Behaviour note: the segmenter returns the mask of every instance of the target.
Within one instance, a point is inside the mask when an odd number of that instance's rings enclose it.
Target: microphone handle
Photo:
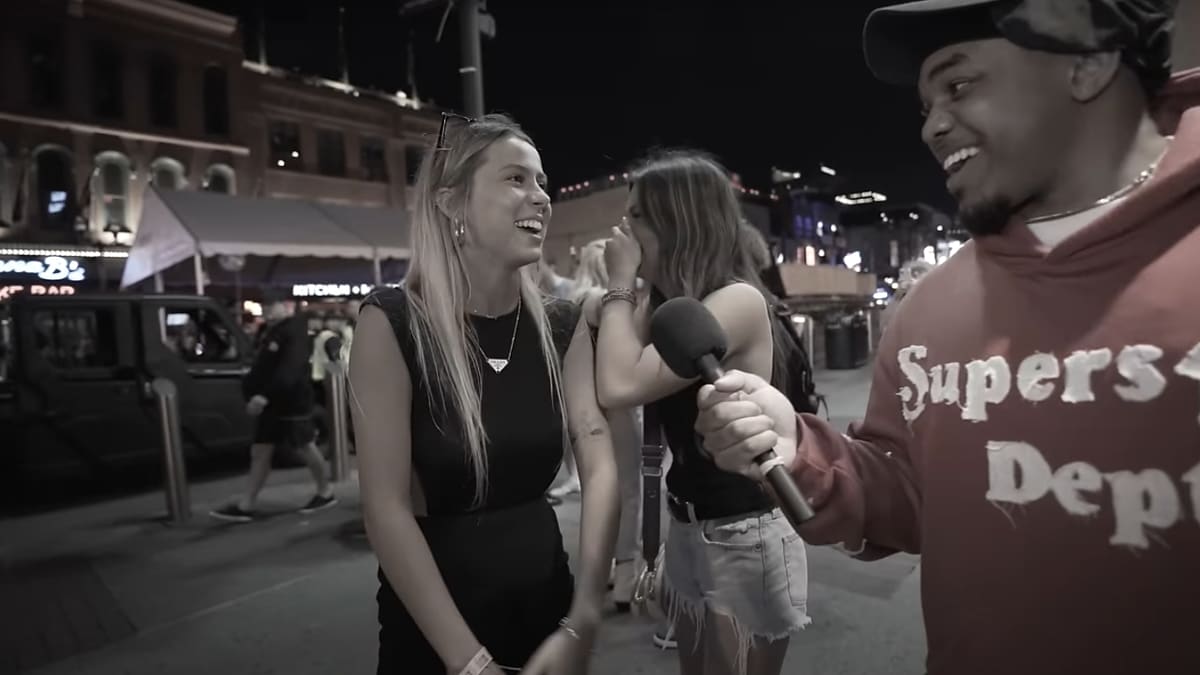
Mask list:
[[[767,451],[754,459],[761,466],[771,460],[779,461],[765,472],[765,477],[772,488],[780,504],[781,509],[793,525],[798,525],[807,521],[814,517],[815,513],[782,463],[773,451]]]
[[[815,513],[773,450],[769,450],[755,457],[755,462],[761,466],[773,460],[777,460],[765,473],[765,477],[772,488],[780,504],[781,509],[794,526],[814,518]],[[725,374],[718,359],[711,352],[698,359],[697,364],[702,378],[710,385]]]

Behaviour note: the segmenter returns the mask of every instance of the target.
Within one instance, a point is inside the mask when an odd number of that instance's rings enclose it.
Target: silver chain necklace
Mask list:
[[[1085,207],[1050,214],[1029,219],[1026,224],[1033,224],[1065,218],[1104,206],[1116,200],[1126,196],[1142,185],[1153,176],[1159,164],[1166,155],[1166,148],[1160,157],[1144,170],[1129,184]],[[1166,137],[1168,144],[1174,137]]]
[[[482,344],[478,345],[480,351],[488,364],[496,373],[500,373],[509,363],[511,359],[522,311],[522,297],[518,295],[517,315],[515,321],[506,358],[501,359],[497,358],[490,358],[483,349]]]

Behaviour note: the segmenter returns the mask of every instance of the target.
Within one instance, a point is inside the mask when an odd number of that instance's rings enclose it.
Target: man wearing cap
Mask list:
[[[255,418],[255,439],[250,449],[251,463],[246,492],[238,499],[210,511],[210,517],[230,522],[247,523],[262,515],[256,509],[257,501],[271,470],[273,454],[276,448],[297,453],[308,466],[316,485],[316,493],[299,511],[305,515],[332,507],[338,503],[331,486],[325,461],[316,444],[317,433],[314,418],[314,390],[310,382],[313,339],[308,334],[308,317],[283,301],[276,299],[268,304],[265,311],[266,322],[252,368],[243,382],[243,392],[247,400],[247,412]]]
[[[910,293],[881,341],[865,420],[844,435],[816,416],[794,414],[786,398],[752,375],[735,372],[700,391],[698,428],[719,466],[757,477],[754,456],[774,448],[817,513],[797,528],[809,543],[834,545],[866,561],[901,551],[921,553],[929,673],[933,675],[1200,673],[1200,109],[1161,99],[1165,91],[1193,91],[1169,83],[1173,2],[1165,0],[930,0],[876,10],[866,22],[865,49],[869,67],[886,82],[917,87],[926,115],[921,135],[943,169],[972,240]]]

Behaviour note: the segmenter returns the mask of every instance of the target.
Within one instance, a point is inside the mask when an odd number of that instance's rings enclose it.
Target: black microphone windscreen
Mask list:
[[[700,301],[686,296],[669,300],[660,306],[652,315],[650,329],[651,341],[668,367],[681,378],[689,379],[701,376],[697,361],[704,355],[711,354],[719,360],[723,359],[727,351],[727,340],[724,332],[717,320]]]

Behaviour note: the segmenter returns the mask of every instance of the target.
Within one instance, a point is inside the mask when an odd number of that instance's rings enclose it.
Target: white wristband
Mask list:
[[[772,469],[777,466],[784,467],[785,471],[787,468],[787,463],[780,457],[776,456],[763,462],[759,467],[764,477]]]
[[[485,647],[481,647],[480,649],[464,668],[460,671],[459,675],[481,675],[486,668],[492,663],[493,658]]]

